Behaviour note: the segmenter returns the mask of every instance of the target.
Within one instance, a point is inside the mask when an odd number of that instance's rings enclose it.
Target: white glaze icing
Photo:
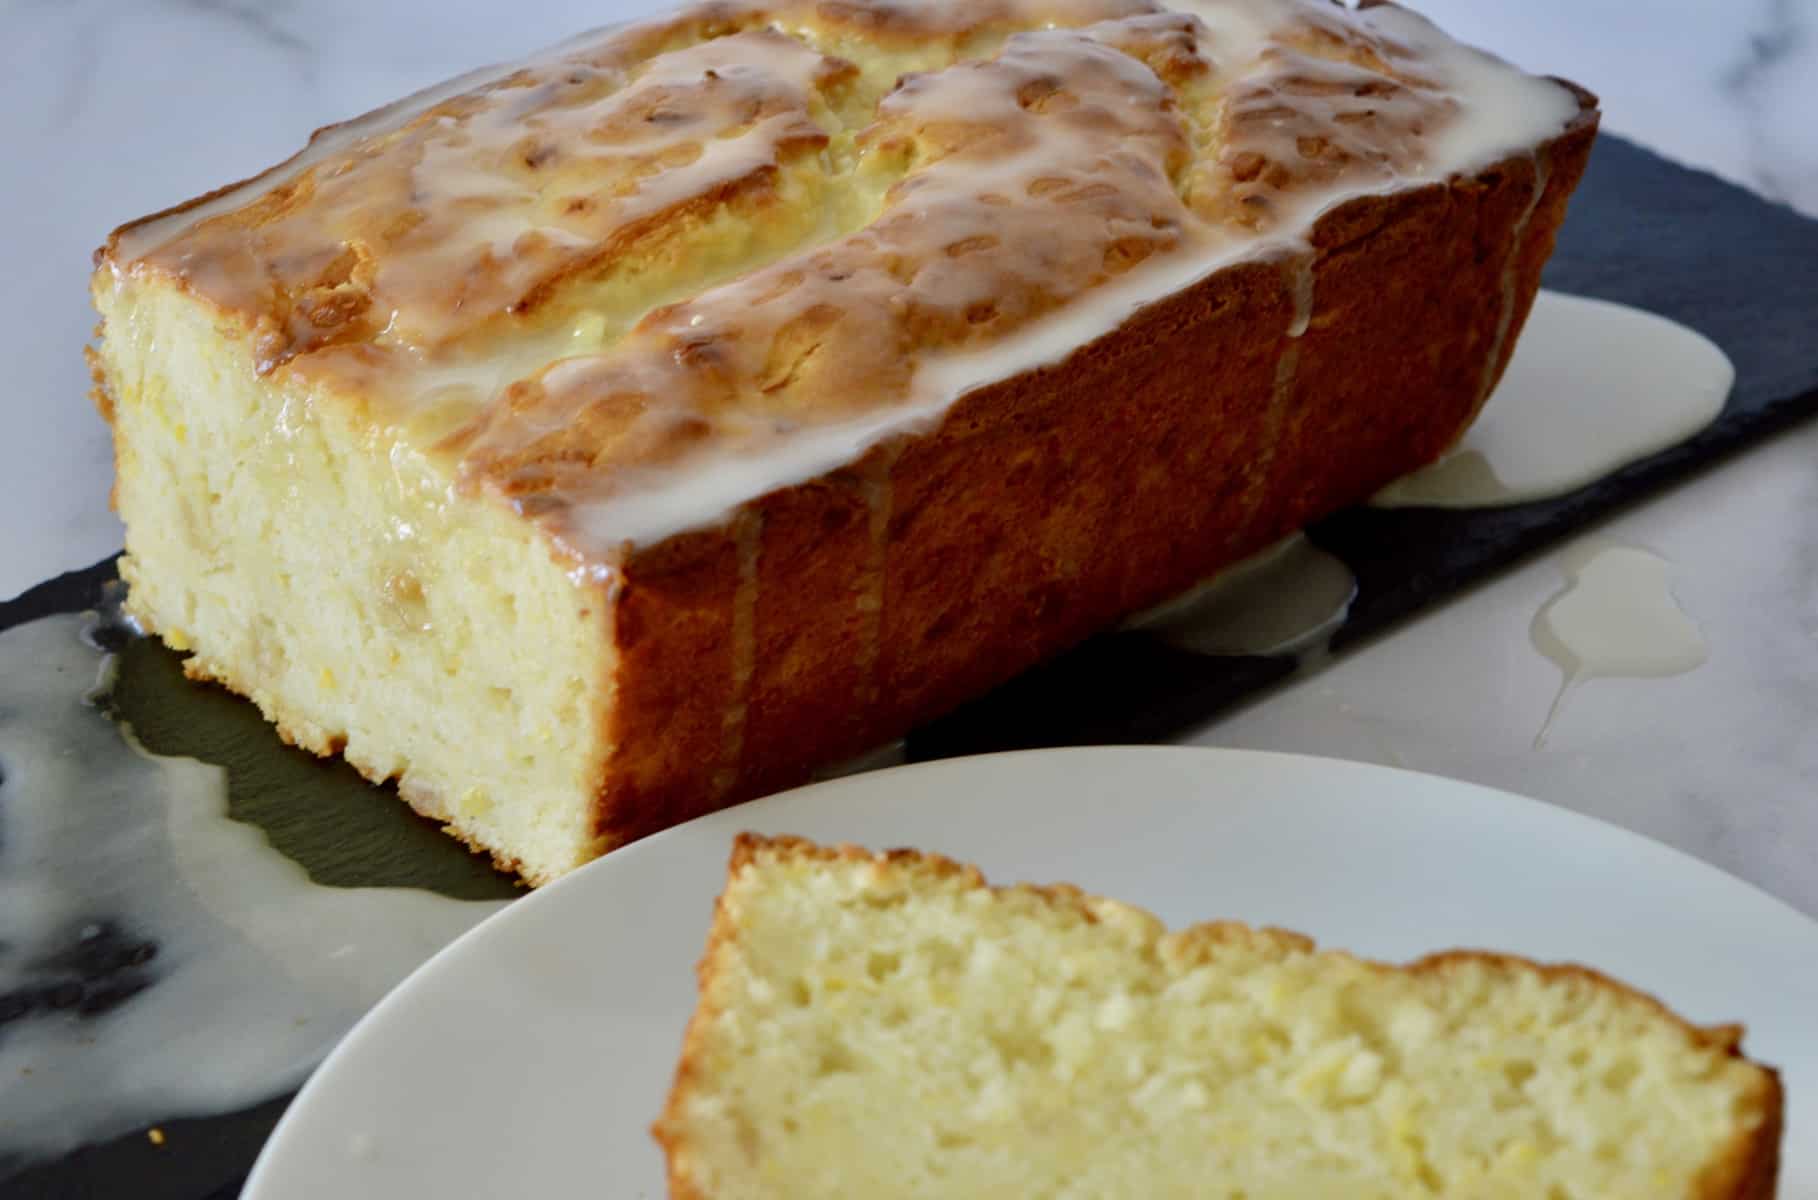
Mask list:
[[[1147,633],[1181,649],[1201,654],[1227,656],[1316,654],[1344,621],[1356,592],[1356,580],[1344,562],[1317,547],[1297,533],[1170,600],[1128,621],[1123,628]]]
[[[486,65],[431,86],[343,122],[318,130],[304,149],[283,162],[258,175],[220,190],[193,206],[156,215],[122,229],[116,251],[114,270],[124,270],[130,263],[156,250],[184,228],[237,208],[293,180],[317,162],[343,152],[373,134],[395,128],[454,96],[497,82],[527,64],[564,57],[627,27],[628,22],[614,22],[572,35],[521,61]]]
[[[1698,333],[1665,318],[1614,303],[1543,291],[1539,296],[1503,378],[1472,428],[1446,458],[1391,485],[1371,501],[1377,506],[1462,508],[1513,504],[1561,495],[1579,489],[1626,465],[1686,440],[1706,428],[1720,413],[1734,380],[1734,367],[1718,347]]]
[[[369,1006],[430,955],[500,906],[403,889],[342,889],[316,885],[255,828],[228,818],[224,771],[195,761],[147,755],[86,699],[106,678],[111,665],[80,636],[88,619],[61,615],[0,632],[0,1007],[35,994],[30,1010],[0,1024],[0,1160],[51,1155],[161,1119],[234,1111],[294,1087]],[[150,957],[109,979],[150,983],[110,1009],[78,1020],[69,1006],[50,1010],[44,988],[71,985],[75,975],[32,965],[81,943],[98,950],[107,926],[119,929],[118,947],[156,947]]]
[[[717,457],[638,491],[589,505],[576,519],[588,548],[653,544],[675,534],[720,523],[742,503],[851,463],[888,438],[929,433],[960,397],[977,388],[1064,361],[1074,350],[1116,330],[1144,307],[1239,262],[1306,254],[1305,235],[1324,212],[1359,196],[1390,190],[1379,187],[1341,187],[1308,197],[1276,233],[1236,242],[1213,242],[1198,252],[1157,257],[1020,332],[983,348],[933,359],[918,371],[913,402],[846,424],[806,430],[757,457]],[[1427,19],[1393,5],[1356,13],[1355,18],[1412,48],[1462,105],[1434,142],[1423,170],[1399,177],[1393,190],[1435,182],[1482,168],[1561,131],[1579,111],[1576,97],[1558,84],[1519,72],[1489,55],[1452,41]],[[1174,6],[1198,16],[1212,31],[1212,43],[1224,61],[1244,61],[1257,55],[1279,5],[1188,0]],[[1305,317],[1297,313],[1293,324],[1303,329]]]
[[[857,461],[881,441],[930,430],[960,396],[987,384],[1062,361],[1074,350],[1113,331],[1140,309],[1235,263],[1305,251],[1305,235],[1323,211],[1356,197],[1425,184],[1476,170],[1555,135],[1578,114],[1578,101],[1570,91],[1452,42],[1424,19],[1392,5],[1346,14],[1344,19],[1410,51],[1409,58],[1448,100],[1447,118],[1419,146],[1420,160],[1386,179],[1367,173],[1338,185],[1301,189],[1262,236],[1194,237],[1063,306],[1059,311],[975,351],[932,356],[920,364],[908,399],[848,422],[806,427],[764,442],[760,452],[740,449],[690,459],[678,469],[641,471],[635,484],[575,504],[564,534],[585,559],[597,564],[632,546],[653,544],[675,534],[720,523],[744,502]],[[117,261],[128,261],[196,218],[247,201],[368,133],[389,128],[452,94],[499,76],[500,68],[438,88],[331,132],[283,168],[197,210],[143,226],[124,240]],[[1328,7],[1289,0],[1191,0],[1176,7],[1198,17],[1210,31],[1205,43],[1220,71],[1241,71],[1258,61],[1272,34],[1291,21],[1331,19]],[[494,394],[503,379],[518,377],[524,361],[514,350],[504,370],[473,367],[475,387],[468,402]],[[448,368],[424,370],[425,392],[450,397]],[[587,44],[590,34],[540,57],[556,56]],[[540,343],[524,351],[532,360],[549,350]],[[1304,327],[1305,307],[1295,316],[1295,328]]]
[[[1671,564],[1662,557],[1638,547],[1590,542],[1569,549],[1560,561],[1569,583],[1539,611],[1530,629],[1534,646],[1562,670],[1562,683],[1534,745],[1541,746],[1573,689],[1595,678],[1663,678],[1689,672],[1705,662],[1709,652],[1697,623],[1681,609],[1671,589]]]
[[[1504,265],[1500,280],[1501,308],[1490,349],[1485,359],[1477,396],[1476,413],[1480,415],[1496,384],[1498,367],[1502,363],[1519,296],[1518,286],[1521,261],[1519,253],[1511,253]],[[1529,197],[1515,227],[1513,242],[1518,249],[1521,245],[1531,220],[1543,197],[1551,167],[1542,155],[1533,157],[1534,175]]]

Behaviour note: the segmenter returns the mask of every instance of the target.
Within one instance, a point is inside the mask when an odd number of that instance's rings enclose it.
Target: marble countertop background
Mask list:
[[[1818,915],[1818,572],[1818,426],[1795,430],[1611,523],[1596,536],[1648,547],[1674,563],[1674,590],[1711,645],[1705,666],[1669,680],[1596,680],[1573,693],[1542,749],[1533,740],[1560,685],[1559,670],[1532,648],[1527,631],[1536,612],[1564,583],[1556,553],[1531,563],[1197,733],[1195,743],[1279,748],[1388,762],[1505,787],[1626,824],[1712,861]],[[512,57],[587,27],[663,6],[658,0],[521,0],[506,7],[326,0],[5,0],[0,75],[8,262],[0,281],[0,321],[9,378],[0,398],[0,476],[10,501],[0,519],[0,598],[113,552],[121,533],[104,503],[111,471],[107,433],[87,403],[82,348],[94,321],[84,293],[90,253],[115,224],[267,167],[302,144],[308,132],[475,65]],[[1818,217],[1818,0],[1537,0],[1426,0],[1418,5],[1449,29],[1531,69],[1573,78],[1602,96],[1606,128]]]

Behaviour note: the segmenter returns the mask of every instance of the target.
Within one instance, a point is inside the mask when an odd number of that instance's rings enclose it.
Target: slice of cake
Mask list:
[[[131,614],[188,658],[188,672],[248,695],[293,743],[346,761],[537,883],[612,847],[868,750],[1436,457],[1465,429],[1508,359],[1596,131],[1592,97],[1466,49],[1408,10],[1289,0],[713,0],[469,77],[320,134],[289,163],[115,232],[97,259],[96,399],[113,428]]]
[[[1401,967],[1365,961],[1282,931],[1217,922],[1170,933],[1149,913],[1066,886],[990,888],[975,869],[909,850],[880,854],[744,835],[737,842],[700,971],[700,999],[657,1137],[668,1153],[670,1194],[679,1200],[937,1197],[1253,1200],[1399,1200],[1421,1196],[1516,1200],[1753,1200],[1774,1195],[1782,1098],[1777,1074],[1740,1055],[1741,1029],[1692,1027],[1650,998],[1593,971],[1477,952],[1444,953]]]

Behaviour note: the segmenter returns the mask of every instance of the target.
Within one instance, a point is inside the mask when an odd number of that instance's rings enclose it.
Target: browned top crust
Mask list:
[[[611,503],[725,458],[784,451],[806,431],[858,423],[874,434],[932,400],[923,369],[969,351],[1000,351],[1049,315],[1143,278],[1171,279],[1301,237],[1312,214],[1342,196],[1443,178],[1545,140],[1580,112],[1574,94],[1456,46],[1419,18],[1390,6],[1358,12],[1311,0],[936,0],[715,0],[654,21],[586,37],[532,61],[325,132],[300,157],[256,180],[117,231],[100,253],[101,279],[148,276],[177,284],[250,330],[252,370],[323,386],[374,407],[375,421],[551,527],[585,558],[654,530],[613,516]]]

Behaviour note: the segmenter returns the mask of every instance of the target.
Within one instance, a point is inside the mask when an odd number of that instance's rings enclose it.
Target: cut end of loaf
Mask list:
[[[1396,968],[1322,950],[1299,935],[1220,922],[1170,933],[1150,914],[1064,886],[989,888],[976,870],[918,852],[873,853],[750,836],[739,839],[701,969],[701,995],[667,1109],[654,1131],[668,1154],[672,1195],[713,1200],[778,1197],[1214,1197],[1249,1200],[1429,1195],[1587,1200],[1622,1196],[1730,1199],[1772,1196],[1781,1103],[1776,1075],[1737,1054],[1738,1030],[1692,1027],[1647,997],[1588,969],[1459,951]]]
[[[374,782],[394,781],[411,806],[533,882],[551,880],[596,855],[610,628],[600,585],[572,577],[535,530],[486,500],[458,495],[435,460],[386,442],[338,397],[324,397],[304,381],[261,378],[244,369],[247,331],[165,283],[100,275],[96,298],[107,322],[97,377],[116,433],[116,506],[127,519],[127,552],[120,565],[134,617],[187,658],[185,672],[248,696],[290,743],[322,755],[338,753]]]

